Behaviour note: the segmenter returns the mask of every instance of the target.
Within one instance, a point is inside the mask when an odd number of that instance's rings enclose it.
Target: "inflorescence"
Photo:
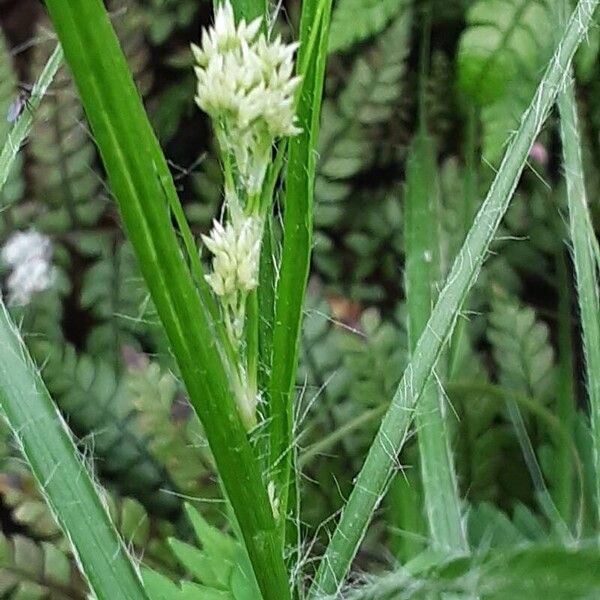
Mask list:
[[[273,146],[280,139],[299,134],[295,113],[295,98],[301,79],[294,75],[294,55],[299,45],[283,43],[279,36],[271,41],[262,29],[263,19],[258,18],[249,23],[243,20],[236,24],[232,5],[227,1],[218,7],[213,27],[203,31],[201,48],[192,44],[197,79],[196,104],[210,116],[219,146],[225,179],[225,206],[223,222],[215,221],[210,235],[201,237],[204,245],[212,254],[212,272],[205,278],[219,301],[229,340],[239,358],[238,372],[244,393],[239,401],[242,414],[247,425],[253,425],[257,400],[256,375],[243,358],[248,296],[257,288],[261,246],[266,215],[272,198],[265,202],[262,196],[265,179],[272,160]]]

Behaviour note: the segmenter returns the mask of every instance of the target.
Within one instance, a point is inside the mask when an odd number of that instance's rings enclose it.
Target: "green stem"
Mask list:
[[[530,150],[563,81],[564,75],[580,42],[588,27],[598,0],[580,0],[530,105],[523,116],[520,127],[512,139],[486,198],[479,211],[450,272],[449,276],[416,347],[374,441],[322,561],[311,591],[312,599],[320,593],[331,594],[339,590],[368,527],[369,522],[381,499],[394,471],[396,457],[407,437],[416,405],[458,317],[463,301],[476,279],[501,220],[507,209]],[[600,428],[600,410],[597,415]]]
[[[558,373],[556,409],[556,415],[568,432],[571,439],[574,434],[574,428],[576,420],[573,343],[572,327],[571,322],[573,312],[572,297],[566,254],[566,249],[562,244],[557,248],[556,255],[557,288],[559,297],[558,304]],[[571,527],[573,520],[574,489],[573,484],[572,457],[568,448],[564,444],[556,442],[557,451],[556,478],[554,494],[557,509],[566,523]],[[557,237],[562,240],[565,231],[564,224],[557,214],[556,219]]]
[[[316,166],[316,150],[318,139],[332,0],[305,0],[301,20],[300,49],[297,62],[303,79],[299,92],[297,114],[302,133],[288,141],[289,150],[284,207],[284,230],[281,263],[275,298],[275,317],[273,325],[272,368],[269,390],[269,477],[275,484],[281,515],[279,524],[282,543],[286,535],[286,525],[289,520],[296,521],[288,512],[288,504],[295,508],[296,502],[288,502],[296,487],[293,480],[294,438],[294,388],[298,358],[298,350],[305,294],[308,278],[312,246],[314,189]]]
[[[259,316],[258,295],[256,290],[252,290],[248,295],[246,302],[246,319],[245,323],[246,333],[246,346],[245,350],[249,393],[254,395],[255,399],[258,392],[258,372],[259,350]]]
[[[412,353],[427,323],[434,300],[435,287],[440,277],[439,221],[436,180],[436,159],[433,141],[422,130],[417,135],[409,153],[407,176],[405,227],[405,286],[407,299],[409,346]],[[438,381],[432,377],[426,385],[415,417],[426,515],[432,543],[435,549],[447,551],[467,551],[468,547],[461,514],[460,500],[445,417],[443,392]]]
[[[569,214],[569,226],[575,270],[586,370],[586,379],[590,404],[592,431],[593,455],[596,477],[597,510],[600,516],[600,304],[598,290],[598,266],[595,261],[595,237],[588,209],[584,178],[576,102],[572,80],[572,70],[565,70],[565,79],[562,90],[558,97],[558,104],[560,115],[560,125]],[[565,20],[565,7],[561,5],[561,22]]]
[[[400,564],[406,564],[419,555],[426,548],[428,540],[426,523],[422,508],[423,502],[423,491],[418,470],[413,469],[411,464],[407,469],[395,476],[387,492],[384,513],[388,518],[389,540],[389,549]],[[410,462],[411,455],[417,452],[409,452],[407,458]]]

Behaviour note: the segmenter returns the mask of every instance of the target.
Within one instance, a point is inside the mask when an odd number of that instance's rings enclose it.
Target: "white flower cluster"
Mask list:
[[[216,220],[210,236],[203,235],[201,239],[214,256],[212,263],[213,272],[205,277],[217,295],[232,300],[238,292],[246,293],[256,288],[258,284],[258,273],[262,228],[259,219],[252,217],[240,217],[232,223],[228,223],[224,226]]]
[[[254,193],[260,190],[269,161],[272,142],[278,138],[297,134],[301,131],[295,126],[294,95],[300,81],[300,77],[293,77],[293,57],[298,44],[284,44],[279,37],[273,41],[268,41],[264,33],[260,33],[261,17],[248,24],[242,19],[236,27],[232,5],[227,1],[218,7],[213,28],[203,31],[201,48],[191,45],[197,64],[195,70],[198,79],[196,101],[199,107],[210,115],[216,125],[217,135],[225,150],[233,153],[242,179],[249,192]]]
[[[16,232],[8,240],[2,249],[1,254],[2,261],[13,270],[7,279],[7,286],[10,296],[10,302],[17,304],[27,304],[35,292],[43,291],[52,285],[54,278],[54,270],[51,264],[53,251],[50,239],[46,236],[34,230],[24,232]]]

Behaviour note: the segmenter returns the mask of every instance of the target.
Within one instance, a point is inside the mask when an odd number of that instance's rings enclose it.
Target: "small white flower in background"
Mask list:
[[[293,57],[298,44],[284,44],[279,37],[273,41],[268,41],[264,33],[260,33],[261,19],[257,19],[248,24],[243,19],[236,27],[232,5],[227,1],[217,9],[214,26],[202,33],[202,48],[191,45],[197,65],[195,69],[198,81],[196,99],[198,106],[210,115],[215,124],[217,136],[224,149],[234,154],[240,175],[250,195],[260,191],[269,162],[272,144],[278,138],[296,135],[300,132],[295,122],[294,105],[294,96],[300,81],[300,77],[293,77]]]
[[[15,232],[7,241],[0,253],[2,260],[12,271],[7,280],[10,302],[14,304],[27,304],[34,293],[48,289],[53,283],[55,273],[51,263],[53,250],[50,238],[34,230],[24,232]]]

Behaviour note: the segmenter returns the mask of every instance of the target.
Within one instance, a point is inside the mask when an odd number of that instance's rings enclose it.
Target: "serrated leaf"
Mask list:
[[[554,37],[551,5],[545,0],[477,0],[467,13],[468,26],[461,38],[458,53],[458,85],[472,103],[486,110],[481,114],[484,127],[484,157],[493,164],[501,157],[506,138],[517,128],[519,119],[536,87],[540,72],[550,58]]]
[[[235,600],[230,593],[231,592],[218,590],[191,582],[185,581],[181,583],[181,600]]]
[[[537,318],[534,310],[529,307],[521,307],[511,299],[497,296],[493,302],[488,337],[492,345],[502,384],[510,388],[519,390],[525,394],[543,400],[551,390],[554,374],[554,352],[550,343],[548,326]]]
[[[158,572],[147,568],[142,568],[142,577],[146,591],[150,598],[150,600],[180,600],[181,595],[181,591],[178,586],[165,576]]]
[[[218,552],[213,553],[213,549],[203,552],[195,547],[176,539],[170,539],[169,543],[174,553],[183,566],[199,581],[210,587],[226,590],[228,585],[230,574],[233,564],[224,557],[219,555]]]
[[[479,0],[469,10],[467,16],[468,27],[461,39],[458,57],[458,80],[462,90],[481,106],[486,105],[502,96],[508,89],[510,82],[518,75],[526,75],[528,79],[534,74],[547,57],[552,39],[552,21],[549,17],[549,7],[544,0]]]
[[[185,504],[185,508],[187,516],[192,525],[198,540],[204,548],[209,549],[211,553],[218,554],[224,559],[233,561],[238,547],[236,541],[231,537],[223,533],[214,527],[208,524],[199,511],[189,504]]]

